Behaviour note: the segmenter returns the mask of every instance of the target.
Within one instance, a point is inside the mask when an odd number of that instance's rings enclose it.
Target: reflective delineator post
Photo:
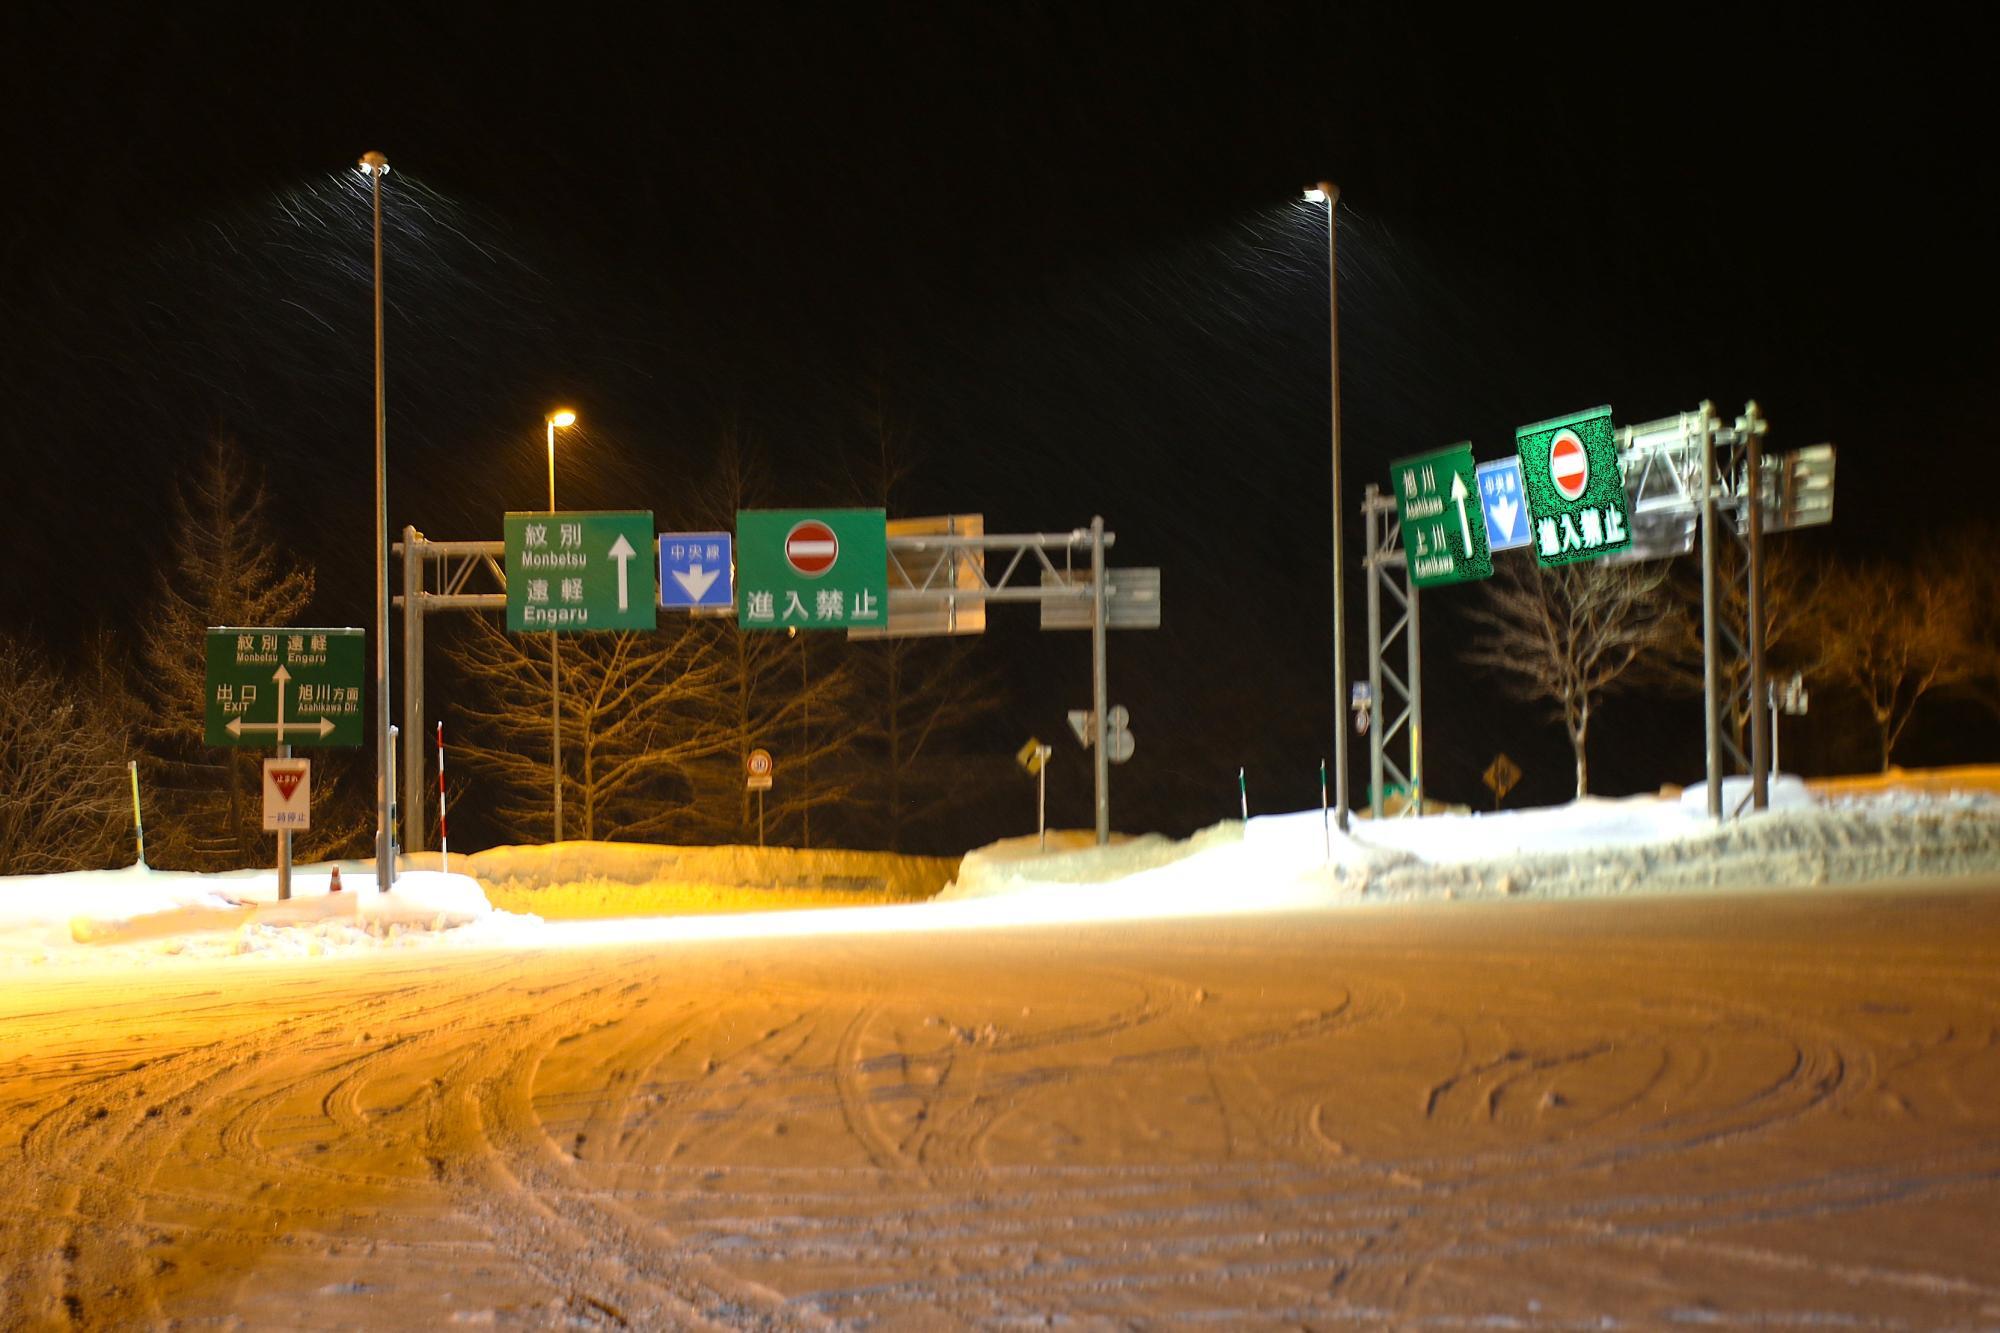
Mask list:
[[[140,800],[139,784],[136,759],[128,762],[132,792],[137,850],[137,863],[141,868],[145,867],[142,814]]]
[[[1243,821],[1247,823],[1248,816],[1247,809],[1247,784],[1244,767],[1239,767],[1239,794],[1241,817]]]
[[[1327,761],[1322,759],[1319,772],[1322,797],[1324,856],[1325,862],[1330,863],[1330,828]]]
[[[445,769],[445,752],[442,721],[436,723],[436,740],[438,760],[438,793],[440,820],[441,871],[449,872],[448,853],[447,804]]]
[[[292,849],[292,831],[288,828],[281,828],[278,832],[278,879],[277,894],[280,901],[290,900],[291,895]],[[279,747],[279,757],[285,759],[293,758],[293,746],[287,742]]]

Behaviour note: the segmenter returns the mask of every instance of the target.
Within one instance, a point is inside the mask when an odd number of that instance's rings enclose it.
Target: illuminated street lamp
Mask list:
[[[559,674],[559,631],[552,628],[550,632],[551,658],[551,696],[553,811],[553,842],[562,841],[562,775],[560,731]],[[555,431],[573,425],[577,419],[574,410],[559,408],[547,416],[548,504],[552,518],[556,511],[555,482]]]
[[[1347,704],[1343,547],[1343,505],[1341,479],[1340,395],[1336,247],[1336,216],[1339,193],[1336,185],[1323,181],[1303,192],[1305,201],[1326,205],[1329,295],[1331,425],[1332,572],[1333,584],[1333,723],[1336,815],[1338,826],[1345,832],[1349,826],[1348,750],[1344,723]]]
[[[387,892],[393,884],[390,759],[388,535],[387,526],[385,443],[386,430],[383,334],[383,258],[380,183],[390,169],[384,154],[371,150],[361,156],[357,167],[370,178],[373,217],[375,436],[374,470],[375,484],[375,556],[377,601],[375,642],[376,676],[377,815],[376,855],[378,892]]]

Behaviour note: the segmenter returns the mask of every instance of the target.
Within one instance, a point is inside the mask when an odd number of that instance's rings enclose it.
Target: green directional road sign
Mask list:
[[[280,745],[330,747],[361,746],[364,738],[365,633],[354,628],[223,627],[206,631],[205,742],[208,746],[275,748]]]
[[[1488,578],[1494,573],[1470,442],[1391,463],[1391,480],[1398,506],[1410,580],[1416,587],[1431,586]]]
[[[738,512],[736,538],[738,625],[745,629],[822,629],[879,628],[887,624],[887,554],[885,512],[880,509],[833,509],[825,510],[747,510]]]
[[[657,601],[652,512],[561,511],[554,513],[508,513],[505,517],[505,564],[507,580],[507,623],[510,631],[585,631],[657,628]]]
[[[1519,428],[1515,434],[1531,524],[1531,536],[1538,561],[1544,566],[1558,566],[1596,558],[1629,547],[1631,540],[1628,501],[1618,461],[1609,405]]]

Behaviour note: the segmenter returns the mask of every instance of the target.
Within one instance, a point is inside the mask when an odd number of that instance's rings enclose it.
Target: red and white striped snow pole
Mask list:
[[[445,757],[442,722],[438,721],[436,730],[438,761],[438,790],[440,821],[441,868],[448,873],[448,838],[446,820],[446,783],[444,763]]]

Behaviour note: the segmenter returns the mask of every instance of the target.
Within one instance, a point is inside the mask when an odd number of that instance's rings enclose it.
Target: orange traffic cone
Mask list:
[[[340,871],[337,865],[332,870],[329,891],[331,893],[337,893],[342,891]]]

